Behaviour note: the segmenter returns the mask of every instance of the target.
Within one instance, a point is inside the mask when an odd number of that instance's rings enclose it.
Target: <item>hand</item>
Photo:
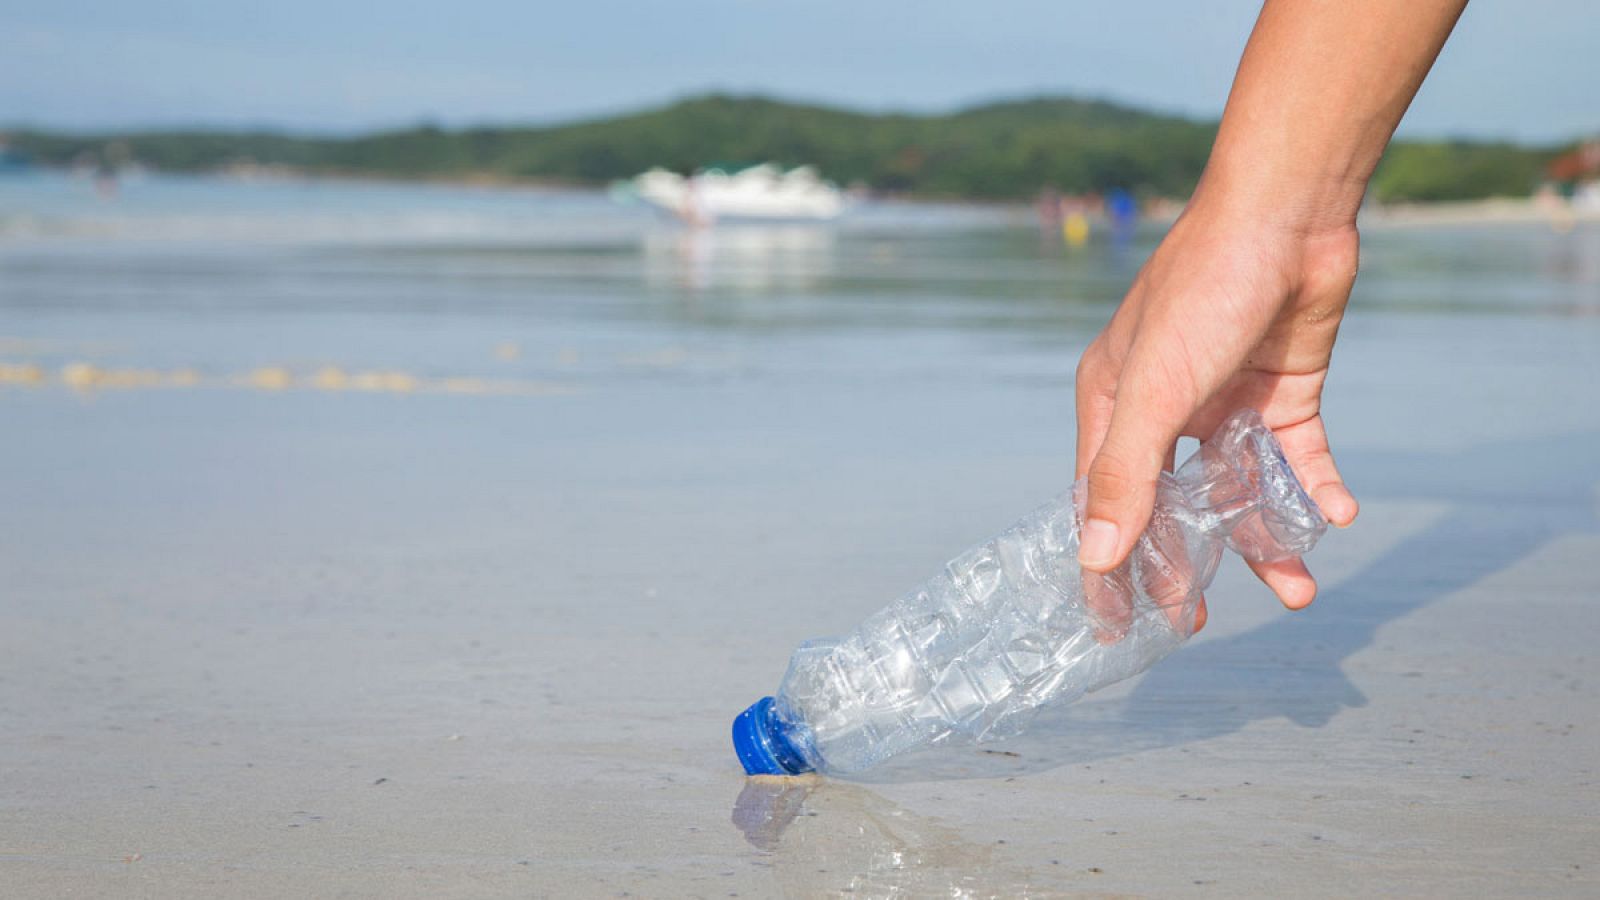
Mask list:
[[[1181,435],[1206,439],[1229,414],[1242,407],[1258,409],[1277,436],[1294,471],[1332,525],[1346,526],[1357,516],[1357,502],[1344,485],[1331,456],[1320,412],[1320,400],[1337,331],[1356,274],[1359,240],[1353,221],[1305,227],[1252,215],[1214,199],[1203,187],[1143,268],[1111,321],[1084,353],[1077,370],[1077,474],[1089,476],[1079,560],[1088,571],[1106,573],[1124,561],[1150,518],[1159,473],[1173,465],[1175,442]],[[1312,602],[1317,586],[1303,563],[1297,559],[1251,566],[1288,608],[1299,609]],[[1206,618],[1202,599],[1196,623]]]
[[[1392,133],[1465,5],[1467,0],[1349,0],[1338,4],[1266,0],[1241,61],[1208,164],[1188,208],[1142,270],[1111,322],[1083,355],[1077,380],[1078,476],[1089,476],[1079,559],[1089,573],[1107,573],[1123,562],[1149,520],[1159,471],[1170,464],[1179,435],[1205,438],[1237,407],[1255,407],[1275,431],[1292,467],[1330,522],[1345,527],[1356,517],[1357,503],[1344,486],[1330,454],[1319,407],[1332,347],[1356,272],[1359,243],[1354,220],[1368,182]],[[1299,559],[1252,567],[1289,608],[1302,608],[1314,599],[1315,583]],[[1205,621],[1202,598],[1194,621]]]

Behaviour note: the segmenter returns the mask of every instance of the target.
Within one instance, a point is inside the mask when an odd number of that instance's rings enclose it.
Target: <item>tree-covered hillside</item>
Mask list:
[[[1148,195],[1185,196],[1193,187],[1204,165],[1216,126],[1104,102],[1051,97],[990,104],[941,115],[872,114],[751,97],[712,95],[638,113],[549,127],[418,128],[347,138],[324,138],[261,132],[164,132],[65,136],[25,130],[10,133],[12,146],[44,163],[63,165],[113,152],[165,171],[206,171],[244,163],[287,166],[308,172],[393,177],[496,177],[599,184],[658,166],[687,171],[714,162],[774,162],[815,165],[832,181],[919,196],[982,199],[1022,199],[1047,186],[1071,193],[1120,187]],[[1446,144],[1396,144],[1374,182],[1374,195],[1384,201],[1459,199],[1531,192],[1551,150],[1459,142]]]

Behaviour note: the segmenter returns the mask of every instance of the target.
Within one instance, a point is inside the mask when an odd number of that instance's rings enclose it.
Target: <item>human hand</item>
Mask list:
[[[1331,523],[1343,527],[1355,519],[1358,504],[1343,483],[1330,452],[1320,412],[1321,394],[1338,328],[1356,273],[1359,240],[1353,221],[1306,225],[1257,217],[1215,199],[1201,190],[1140,272],[1112,320],[1084,353],[1077,370],[1077,476],[1088,478],[1079,561],[1090,572],[1106,574],[1124,561],[1151,517],[1159,472],[1172,467],[1177,437],[1207,438],[1228,415],[1242,407],[1256,408],[1276,434],[1295,473]],[[1304,608],[1315,597],[1315,582],[1299,558],[1251,566],[1290,609]],[[1196,631],[1206,618],[1203,598],[1195,615]]]
[[[1119,569],[1150,519],[1159,471],[1171,463],[1178,436],[1208,437],[1235,408],[1253,406],[1274,430],[1292,468],[1331,524],[1346,526],[1357,516],[1357,503],[1344,486],[1329,451],[1319,405],[1331,350],[1356,272],[1359,243],[1354,221],[1368,182],[1389,140],[1467,0],[1351,0],[1333,5],[1266,0],[1241,61],[1206,171],[1187,209],[1142,270],[1114,318],[1079,361],[1077,386],[1077,476],[1089,476],[1079,551],[1089,599],[1127,597],[1132,589]],[[1315,583],[1299,559],[1252,566],[1290,609],[1306,606],[1315,596]],[[1097,608],[1113,638],[1119,620]],[[1203,598],[1196,599],[1195,627],[1205,620]],[[1185,583],[1161,587],[1179,597]]]

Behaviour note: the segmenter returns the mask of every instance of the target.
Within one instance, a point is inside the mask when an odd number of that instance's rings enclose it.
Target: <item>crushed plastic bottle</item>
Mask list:
[[[1083,570],[1077,565],[1079,518],[1076,510],[1084,485],[1025,516],[1001,535],[961,555],[925,585],[869,618],[851,634],[839,640],[807,642],[796,650],[777,694],[752,704],[733,724],[734,747],[748,774],[856,773],[911,749],[995,739],[1017,733],[1036,710],[1047,704],[1061,704],[1146,670],[1191,636],[1201,592],[1213,578],[1225,545],[1251,560],[1272,562],[1308,552],[1327,528],[1325,518],[1291,471],[1274,436],[1256,411],[1237,411],[1177,472],[1162,474],[1152,520],[1125,563],[1105,576]]]

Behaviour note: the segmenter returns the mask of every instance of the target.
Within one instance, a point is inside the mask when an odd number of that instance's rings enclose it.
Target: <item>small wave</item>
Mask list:
[[[574,393],[574,388],[559,383],[522,379],[499,379],[457,375],[423,376],[400,370],[362,370],[349,372],[337,367],[325,366],[310,372],[298,372],[282,366],[263,366],[242,372],[208,375],[190,367],[166,369],[103,367],[77,360],[51,370],[36,363],[0,361],[0,387],[65,387],[80,392],[156,389],[220,388],[275,392],[295,390],[333,392],[523,396],[548,396]]]

